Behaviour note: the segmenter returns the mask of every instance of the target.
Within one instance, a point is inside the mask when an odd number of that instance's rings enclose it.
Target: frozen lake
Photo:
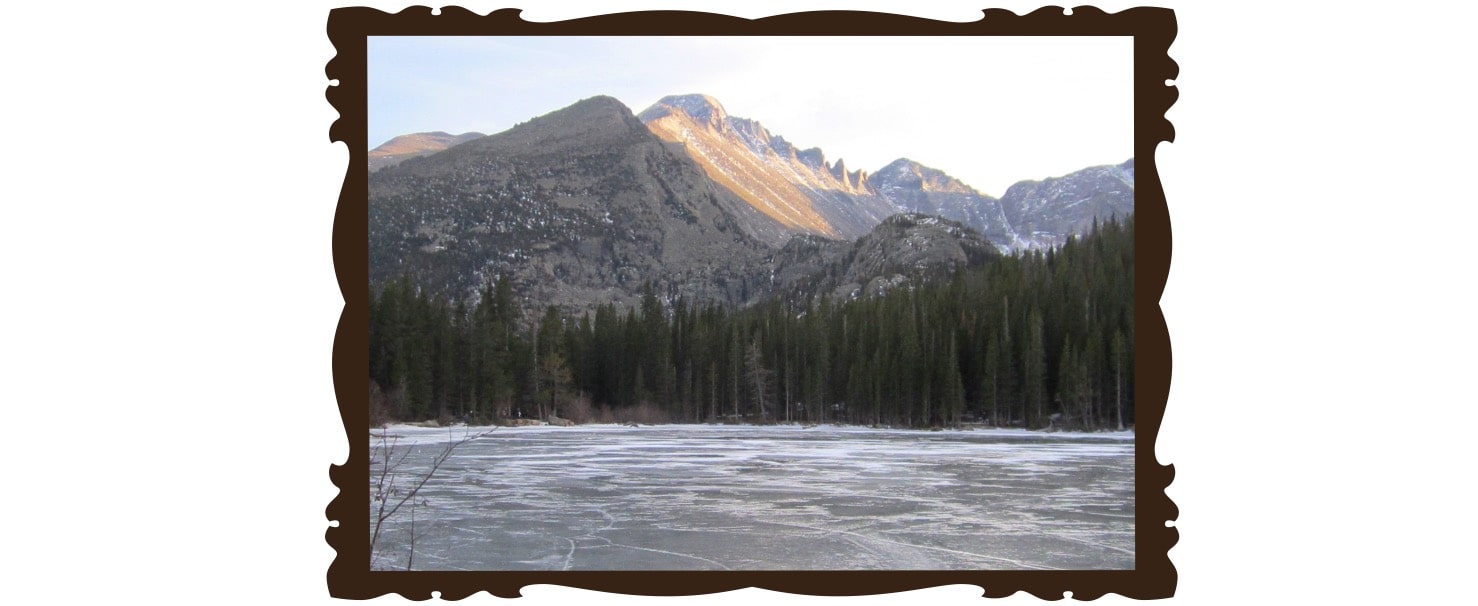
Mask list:
[[[425,502],[416,509],[415,570],[1130,569],[1134,567],[1134,443],[1132,433],[1050,434],[1017,430],[929,431],[829,427],[682,425],[631,427],[607,426],[502,428],[461,446],[420,493]],[[482,430],[390,427],[401,450],[412,449],[400,471],[414,476],[451,438]],[[410,517],[403,509],[382,532],[378,568],[404,568]]]

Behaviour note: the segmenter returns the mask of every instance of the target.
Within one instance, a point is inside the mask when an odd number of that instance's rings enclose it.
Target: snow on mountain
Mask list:
[[[791,237],[802,234],[855,241],[895,213],[921,213],[957,221],[981,233],[1001,252],[1055,246],[1072,234],[1085,232],[1095,220],[1133,213],[1134,168],[1132,159],[1120,165],[1093,167],[1059,177],[1015,183],[1000,200],[980,192],[944,172],[903,157],[872,173],[850,169],[841,158],[831,162],[820,148],[801,148],[752,119],[731,116],[717,99],[703,93],[667,96],[633,118],[661,140],[679,148],[718,186],[734,195],[720,199],[737,219],[740,229],[774,247],[783,246]],[[398,137],[370,153],[371,171],[414,157],[430,154],[482,136],[478,132],[455,136],[444,133],[421,133]],[[582,135],[562,132],[561,138]]]
[[[1072,234],[1086,231],[1094,219],[1133,212],[1133,162],[1114,167],[1117,182],[1100,178],[1101,167],[1041,182],[1029,181],[1017,184],[1006,198],[998,199],[982,193],[941,171],[903,157],[873,173],[849,169],[841,158],[830,163],[820,148],[801,149],[754,120],[729,115],[716,98],[700,94],[667,96],[637,116],[658,138],[681,145],[712,179],[734,193],[765,216],[783,226],[785,233],[773,235],[771,244],[783,244],[791,235],[806,234],[855,241],[894,213],[922,213],[954,220],[980,232],[1001,252],[1053,246]]]
[[[1134,212],[1134,163],[1133,158],[1119,165],[1089,167],[1060,177],[1049,178],[1039,181],[1021,181],[1011,186],[1000,200],[1005,216],[1030,247],[1050,247],[1065,241],[1069,235],[1086,233],[1095,220],[1104,221],[1112,217],[1126,217]]]

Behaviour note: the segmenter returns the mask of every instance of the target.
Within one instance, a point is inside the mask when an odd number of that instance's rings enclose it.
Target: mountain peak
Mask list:
[[[880,174],[887,172],[916,172],[918,169],[925,168],[922,164],[908,158],[901,157],[876,172]]]
[[[670,115],[673,110],[679,110],[701,124],[705,124],[717,131],[721,130],[725,127],[728,115],[722,105],[711,95],[693,93],[695,94],[671,95],[664,97],[640,114],[639,118],[645,123]]]
[[[631,115],[631,111],[620,101],[613,97],[603,95],[599,95],[578,101],[555,112],[551,112],[548,116],[563,115],[574,115],[607,116],[623,118]]]
[[[800,150],[781,136],[772,134],[757,121],[729,115],[715,98],[702,94],[665,96],[638,116],[651,132],[666,142],[680,144],[716,183],[734,193],[760,213],[792,233],[807,233],[827,237],[857,238],[894,210],[886,201],[876,197],[866,185],[866,175],[859,171],[848,171],[844,162],[828,163],[819,149]]]
[[[929,192],[964,193],[979,193],[962,182],[937,169],[929,167],[907,158],[899,158],[873,174],[873,182],[881,185],[885,184],[896,188],[913,189]]]
[[[622,102],[612,97],[602,95],[583,99],[561,109],[533,118],[506,131],[509,136],[529,143],[538,142],[542,145],[582,145],[582,138],[587,143],[613,138],[621,138],[646,131],[645,127]]]
[[[699,119],[707,119],[715,115],[719,120],[727,116],[726,111],[718,100],[711,96],[704,94],[687,94],[683,95],[672,95],[662,98],[658,103],[663,104],[681,109],[693,117]]]

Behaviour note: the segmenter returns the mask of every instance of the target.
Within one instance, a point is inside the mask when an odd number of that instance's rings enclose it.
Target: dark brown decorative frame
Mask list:
[[[1172,82],[1179,70],[1167,53],[1178,29],[1173,11],[1161,8],[1134,8],[1110,15],[1094,7],[1075,7],[1069,16],[1062,7],[1046,7],[1022,16],[1002,9],[984,10],[980,21],[957,23],[879,13],[840,11],[808,12],[753,19],[696,12],[633,12],[546,23],[523,21],[518,9],[503,9],[482,16],[456,6],[433,10],[420,5],[392,14],[364,7],[331,10],[327,30],[338,55],[327,64],[327,99],[341,115],[330,127],[330,140],[347,144],[350,159],[335,218],[333,250],[337,278],[345,303],[332,350],[334,382],[350,450],[347,464],[330,466],[330,478],[341,492],[327,507],[327,541],[338,553],[328,572],[328,588],[335,598],[367,599],[394,592],[415,600],[431,598],[434,590],[447,599],[461,599],[483,590],[500,597],[518,597],[525,585],[548,584],[628,594],[693,595],[753,587],[800,594],[840,596],[885,593],[956,584],[979,585],[985,597],[1004,597],[1023,590],[1043,599],[1061,599],[1069,590],[1075,599],[1095,599],[1110,592],[1141,600],[1173,596],[1177,576],[1168,554],[1179,535],[1171,524],[1179,512],[1164,491],[1174,477],[1174,467],[1157,463],[1154,453],[1170,384],[1171,354],[1167,328],[1159,304],[1170,264],[1171,234],[1168,211],[1154,159],[1158,143],[1173,141],[1174,130],[1164,115],[1179,96]],[[368,276],[366,37],[388,35],[621,35],[644,36],[688,35],[1133,36],[1136,185],[1136,383],[1135,520],[1136,566],[1133,570],[1035,571],[482,572],[370,571],[368,542],[369,454],[366,370],[368,363],[366,283]]]

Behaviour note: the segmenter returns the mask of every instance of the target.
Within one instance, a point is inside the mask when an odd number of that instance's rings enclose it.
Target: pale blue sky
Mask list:
[[[849,168],[874,171],[903,156],[944,171],[995,197],[1016,181],[1056,176],[1089,166],[1122,162],[1132,156],[1132,41],[1126,37],[1042,37],[1036,38],[918,37],[371,37],[368,44],[369,142],[372,148],[400,134],[430,131],[495,133],[594,95],[613,95],[637,113],[668,94],[705,93],[717,98],[731,115],[754,119],[801,148],[821,147],[829,160],[844,158]]]

